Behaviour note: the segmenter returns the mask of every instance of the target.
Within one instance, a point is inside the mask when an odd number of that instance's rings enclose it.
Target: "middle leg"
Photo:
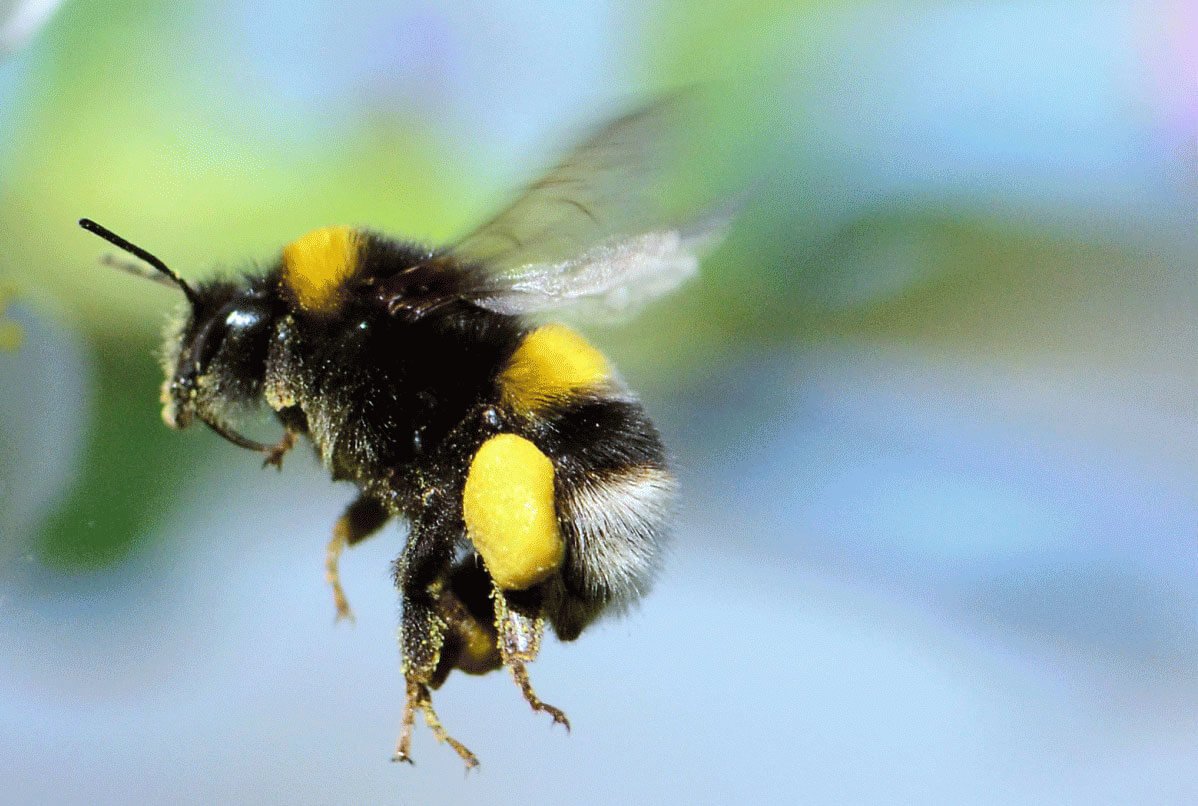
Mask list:
[[[338,566],[340,555],[345,548],[357,544],[379,530],[391,516],[377,499],[360,495],[336,522],[333,529],[333,536],[326,549],[325,568],[326,580],[331,587],[336,609],[336,621],[347,619],[353,622],[353,615],[340,581]]]
[[[463,529],[459,507],[448,501],[440,505],[429,506],[422,518],[413,525],[404,551],[395,566],[395,580],[402,599],[401,654],[407,695],[394,757],[396,761],[411,761],[410,748],[416,712],[421,712],[437,740],[450,745],[469,768],[477,766],[478,760],[471,751],[445,731],[432,706],[430,689],[437,681],[437,670],[448,626],[438,611],[438,599],[453,558],[455,548]]]

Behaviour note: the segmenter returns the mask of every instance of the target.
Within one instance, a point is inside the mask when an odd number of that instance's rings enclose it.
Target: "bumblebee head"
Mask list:
[[[261,397],[269,341],[277,313],[266,291],[249,283],[238,285],[225,281],[198,286],[189,299],[189,306],[167,332],[163,353],[166,378],[162,387],[163,419],[172,428],[185,428],[196,417],[216,427],[224,422],[226,412],[236,407],[253,406]]]
[[[236,408],[254,405],[261,398],[269,340],[278,314],[275,295],[249,280],[241,283],[219,281],[193,287],[166,266],[160,259],[90,220],[82,219],[79,225],[150,265],[156,273],[145,272],[139,265],[110,260],[106,262],[137,275],[178,288],[185,296],[187,305],[165,338],[163,360],[166,377],[162,388],[163,420],[169,427],[183,429],[197,418],[223,437],[240,446],[266,453],[272,448],[240,435],[228,425],[228,415]]]

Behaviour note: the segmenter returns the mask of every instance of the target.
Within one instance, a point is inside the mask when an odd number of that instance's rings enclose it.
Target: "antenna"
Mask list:
[[[84,229],[102,238],[122,250],[131,254],[160,272],[181,289],[188,301],[195,307],[198,299],[194,290],[178,275],[165,265],[163,261],[151,253],[121,237],[106,228],[87,218],[81,218],[78,223]],[[118,268],[131,269],[127,264],[117,264]]]

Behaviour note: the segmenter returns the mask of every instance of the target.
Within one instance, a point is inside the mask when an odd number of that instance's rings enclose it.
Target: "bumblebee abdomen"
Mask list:
[[[537,328],[524,336],[500,373],[498,383],[501,399],[505,406],[519,415],[531,417],[548,408],[584,394],[597,392],[613,384],[612,371],[605,357],[577,333],[563,325],[551,324]]]
[[[572,638],[603,610],[631,602],[647,591],[659,561],[676,484],[668,469],[660,437],[637,400],[619,381],[606,358],[574,331],[560,325],[548,325],[527,333],[497,377],[502,404],[523,424],[521,433],[552,461],[557,518],[566,549],[560,574],[562,583],[559,606],[549,612],[556,631],[562,638]]]
[[[581,599],[612,605],[631,601],[646,593],[659,560],[675,489],[658,433],[635,400],[590,397],[560,402],[538,416],[536,441],[554,462],[557,511],[567,549],[563,575],[568,590]]]

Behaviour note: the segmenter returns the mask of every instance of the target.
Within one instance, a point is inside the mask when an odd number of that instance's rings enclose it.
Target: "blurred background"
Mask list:
[[[1193,2],[765,2],[532,3],[56,2],[0,0],[0,778],[10,803],[660,803],[1195,803],[1198,797],[1198,17]],[[674,452],[685,495],[670,559],[655,591],[630,617],[602,622],[570,646],[550,642],[531,672],[541,695],[571,715],[570,736],[529,710],[506,675],[453,676],[435,698],[445,725],[483,760],[475,774],[418,727],[414,768],[389,763],[403,698],[395,636],[399,610],[387,568],[404,539],[395,526],[344,556],[342,574],[358,623],[336,625],[321,566],[329,527],[351,496],[298,450],[280,475],[202,429],[172,434],[159,422],[157,335],[176,296],[98,264],[108,247],[74,224],[86,214],[154,251],[188,279],[270,260],[281,245],[317,225],[355,223],[437,243],[467,230],[545,166],[578,132],[641,99],[697,82],[710,97],[675,185],[700,200],[754,188],[752,201],[701,277],[624,328],[587,330],[640,392]]]

